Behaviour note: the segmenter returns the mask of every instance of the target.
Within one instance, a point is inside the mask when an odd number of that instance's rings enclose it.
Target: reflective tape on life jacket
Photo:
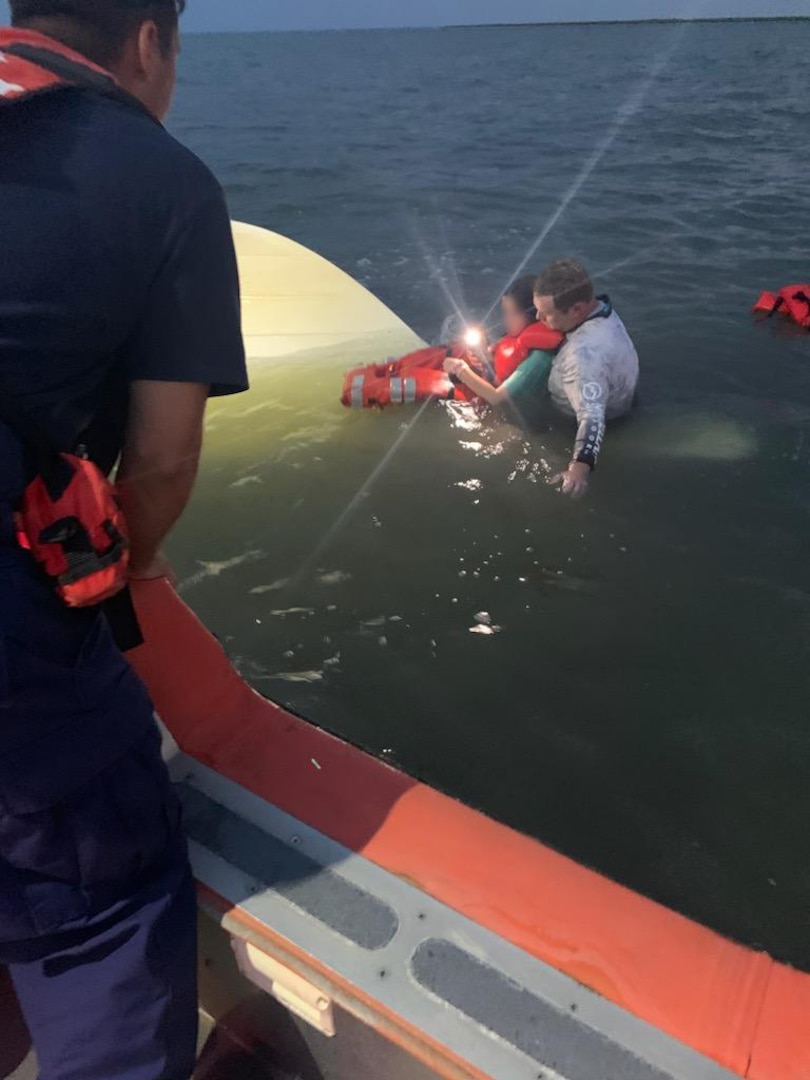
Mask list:
[[[412,377],[407,377],[402,380],[403,394],[403,403],[410,404],[417,402],[417,380]],[[431,387],[430,396],[434,395],[435,380],[431,380]]]
[[[341,401],[345,406],[353,408],[384,408],[389,406],[420,403],[432,398],[448,400],[456,397],[456,390],[450,378],[444,371],[427,369],[416,369],[409,375],[393,375],[387,372],[379,374],[379,366],[348,372]]]
[[[810,284],[800,284],[784,287],[776,293],[767,291],[760,296],[753,309],[755,313],[763,314],[770,317],[778,313],[783,315],[801,327],[810,330]]]
[[[493,356],[496,380],[496,384],[500,385],[507,380],[528,357],[533,351],[557,351],[564,341],[564,335],[551,329],[542,322],[535,322],[529,326],[517,337],[507,335],[496,345]]]
[[[362,408],[364,404],[364,398],[365,374],[357,374],[351,379],[350,400],[351,407],[356,408]]]

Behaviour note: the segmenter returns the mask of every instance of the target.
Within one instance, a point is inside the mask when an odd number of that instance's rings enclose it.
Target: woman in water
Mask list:
[[[515,280],[504,293],[501,303],[503,323],[507,335],[492,349],[494,380],[489,381],[474,370],[467,361],[457,358],[448,358],[444,364],[444,370],[489,403],[495,405],[511,404],[523,419],[530,421],[535,418],[547,396],[548,381],[554,355],[562,343],[563,337],[538,321],[533,296],[535,277],[528,275]]]

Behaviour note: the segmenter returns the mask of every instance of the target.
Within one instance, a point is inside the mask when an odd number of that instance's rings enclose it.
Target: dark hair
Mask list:
[[[534,295],[554,298],[556,308],[561,312],[566,314],[576,303],[589,302],[594,299],[594,288],[586,268],[579,262],[573,259],[561,259],[552,263],[539,275],[534,284]]]
[[[513,299],[519,310],[523,312],[534,322],[537,318],[537,312],[534,302],[534,294],[535,276],[527,275],[514,280],[504,292],[504,296]]]
[[[140,25],[149,20],[156,22],[160,35],[161,47],[168,54],[174,42],[180,14],[184,11],[186,0],[10,0],[12,24],[19,28],[42,29],[98,65],[107,68],[119,59],[128,38]]]

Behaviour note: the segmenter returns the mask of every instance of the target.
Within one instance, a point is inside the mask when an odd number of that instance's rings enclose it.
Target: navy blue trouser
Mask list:
[[[105,619],[96,612],[69,612],[17,554],[0,544],[0,964],[8,965],[39,1057],[42,1080],[188,1080],[194,1065],[197,1020],[195,899],[176,803],[160,752],[160,740],[147,693],[113,643]]]

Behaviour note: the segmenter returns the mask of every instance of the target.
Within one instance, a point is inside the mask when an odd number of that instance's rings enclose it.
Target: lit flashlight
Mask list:
[[[470,328],[465,332],[465,344],[471,348],[478,348],[483,343],[483,334],[481,330],[477,328]]]

